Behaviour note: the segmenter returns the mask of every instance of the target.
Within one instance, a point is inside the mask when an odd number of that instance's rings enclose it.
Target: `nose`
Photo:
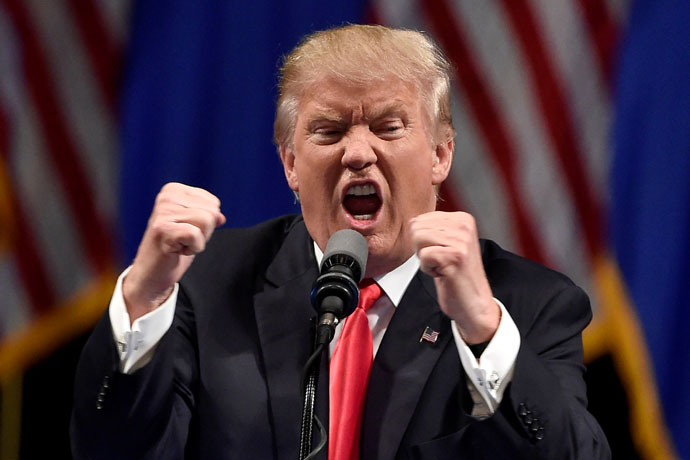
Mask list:
[[[364,127],[355,127],[346,135],[343,155],[341,160],[344,167],[355,170],[361,170],[372,164],[376,163],[377,159],[377,155],[369,138],[372,133]]]

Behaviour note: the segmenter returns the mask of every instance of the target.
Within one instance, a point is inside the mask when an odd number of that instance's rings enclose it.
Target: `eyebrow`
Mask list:
[[[322,113],[317,113],[310,117],[306,120],[306,124],[309,125],[315,122],[328,121],[326,122],[343,123],[345,118],[341,115],[334,112],[332,113],[320,112]]]
[[[409,113],[406,105],[401,101],[393,101],[392,103],[383,105],[378,107],[375,107],[369,111],[369,116],[365,117],[370,120],[376,120],[388,116],[397,116],[402,118]]]
[[[405,118],[409,111],[406,104],[399,100],[395,100],[390,103],[386,102],[380,106],[370,109],[364,119],[370,121],[379,119],[388,116],[396,116],[401,118]],[[316,122],[324,121],[336,123],[346,123],[348,122],[342,112],[332,107],[319,107],[316,112],[309,117],[306,121],[306,125],[309,126]]]
[[[310,126],[312,124],[316,122],[325,121],[329,122],[342,123],[344,120],[343,114],[340,111],[328,106],[318,106],[314,113],[310,114],[305,121],[306,126]]]

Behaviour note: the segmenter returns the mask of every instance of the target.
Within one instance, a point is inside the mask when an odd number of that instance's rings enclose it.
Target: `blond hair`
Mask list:
[[[316,32],[308,36],[290,53],[284,57],[279,76],[279,95],[274,126],[274,140],[277,146],[292,146],[299,101],[306,88],[325,77],[332,76],[349,83],[362,84],[386,80],[392,77],[412,84],[419,94],[430,121],[436,123],[435,130],[431,137],[446,136],[441,141],[449,140],[454,134],[450,106],[450,64],[432,40],[418,31],[394,29],[376,25],[349,25]]]

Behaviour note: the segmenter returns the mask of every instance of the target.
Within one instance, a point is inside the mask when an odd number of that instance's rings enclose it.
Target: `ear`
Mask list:
[[[299,184],[296,170],[295,165],[295,155],[293,149],[285,146],[286,145],[281,145],[279,149],[280,156],[283,166],[286,179],[289,187],[295,192],[299,192]]]
[[[433,185],[439,185],[447,178],[452,164],[454,149],[454,141],[452,137],[444,142],[436,145],[433,156],[432,175],[432,181]]]

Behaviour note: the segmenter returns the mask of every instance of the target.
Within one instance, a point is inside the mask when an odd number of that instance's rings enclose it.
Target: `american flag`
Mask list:
[[[441,46],[454,64],[453,117],[457,132],[454,165],[442,191],[443,209],[468,211],[476,217],[481,236],[495,240],[508,249],[565,273],[590,294],[596,317],[584,336],[586,361],[613,354],[630,400],[630,422],[637,450],[645,458],[673,458],[656,397],[638,326],[606,237],[612,151],[610,137],[617,52],[630,7],[628,0],[369,0],[361,17],[330,17],[323,23],[309,15],[346,8],[338,2],[321,2],[309,13],[298,8],[305,2],[181,2],[114,0],[0,0],[0,382],[6,382],[77,334],[88,329],[106,307],[121,260],[131,256],[161,178],[185,180],[169,172],[178,164],[188,172],[191,158],[204,154],[205,162],[194,185],[206,186],[223,198],[225,212],[243,202],[250,208],[267,209],[283,195],[290,199],[285,187],[268,190],[267,168],[246,169],[232,179],[227,165],[263,155],[276,164],[274,152],[257,152],[247,141],[260,136],[270,148],[270,121],[254,122],[272,110],[271,86],[250,96],[267,104],[253,104],[242,124],[256,123],[258,135],[238,136],[223,144],[229,113],[221,108],[235,106],[217,82],[235,74],[228,70],[237,67],[252,80],[273,76],[276,58],[255,67],[260,52],[287,51],[297,38],[312,29],[346,21],[375,23],[427,31]],[[264,177],[262,186],[223,196],[223,189],[254,174]],[[124,221],[134,236],[116,242],[117,223]],[[239,64],[220,52],[246,48]],[[232,153],[223,147],[237,143],[241,138],[244,151]],[[164,61],[156,61],[155,50],[171,48]],[[421,339],[435,341],[438,332],[427,329]],[[185,74],[185,51],[196,66]],[[239,211],[230,224],[242,223],[248,213]],[[164,129],[180,119],[185,131]],[[183,76],[203,76],[186,85]],[[198,37],[212,35],[211,47]],[[264,190],[268,199],[252,203]],[[174,160],[163,155],[174,149]]]
[[[106,305],[113,282],[116,258],[113,229],[117,203],[117,174],[118,168],[116,120],[120,62],[128,26],[128,1],[54,0],[1,0],[0,8],[0,304],[0,381],[6,381],[80,332],[87,330]]]
[[[429,342],[433,344],[437,341],[439,335],[439,331],[437,331],[428,326],[424,329],[424,330],[419,342],[425,341]]]

